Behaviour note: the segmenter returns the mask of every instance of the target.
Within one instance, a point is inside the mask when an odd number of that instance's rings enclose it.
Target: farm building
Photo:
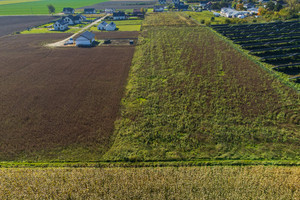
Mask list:
[[[102,21],[97,27],[98,30],[107,30],[105,28],[108,24],[104,21]]]
[[[164,6],[154,6],[153,8],[153,12],[163,12],[164,10]]]
[[[62,19],[70,25],[78,24],[82,22],[83,21],[85,17],[81,15],[75,15],[77,16],[70,15],[68,16],[66,16],[62,18]]]
[[[116,30],[116,24],[114,22],[110,22],[105,28],[106,31],[112,31]]]
[[[158,3],[162,5],[166,4],[166,0],[158,0]]]
[[[68,23],[61,19],[59,20],[57,20],[53,25],[54,30],[61,31],[67,30],[68,28]]]
[[[87,31],[85,32],[79,36],[76,40],[76,46],[92,46],[92,45],[95,40],[95,34],[94,34],[91,32]]]
[[[94,8],[85,8],[84,11],[85,14],[96,14],[96,9]]]
[[[119,11],[118,12],[114,12],[113,15],[113,19],[116,20],[122,20],[126,19],[126,17],[125,12]]]
[[[63,13],[66,14],[74,14],[75,10],[73,8],[67,7],[65,8],[63,8]]]
[[[106,8],[105,11],[106,14],[111,14],[115,12],[115,9],[113,8]]]

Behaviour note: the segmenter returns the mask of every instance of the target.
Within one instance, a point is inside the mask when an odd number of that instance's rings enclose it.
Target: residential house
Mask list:
[[[228,8],[222,8],[220,13],[221,13],[222,16],[230,18],[235,18],[240,17],[238,18],[243,18],[251,13],[247,11],[238,11],[234,9]]]
[[[98,30],[107,30],[105,28],[108,24],[104,21],[102,21],[97,27]]]
[[[116,24],[114,22],[110,22],[109,24],[104,21],[103,21],[98,25],[97,29],[100,30],[112,31],[116,30]]]
[[[54,30],[59,31],[63,31],[68,29],[68,23],[61,19],[59,20],[57,20],[53,25]]]
[[[106,14],[111,14],[115,12],[115,9],[113,8],[106,8],[105,11]]]
[[[247,9],[254,8],[256,6],[252,3],[246,3],[248,4],[244,4],[243,7]]]
[[[112,31],[116,30],[116,24],[114,22],[110,22],[105,28],[106,31]]]
[[[85,14],[96,14],[96,9],[94,8],[85,8],[84,11]]]
[[[119,12],[114,12],[113,15],[113,19],[116,20],[125,20],[126,18],[125,12],[121,11],[117,11]]]
[[[69,15],[61,18],[70,25],[79,24],[83,21],[84,21],[85,17],[81,15],[75,15],[77,16]]]
[[[163,12],[164,10],[164,6],[154,6],[153,8],[153,12]]]
[[[201,1],[200,0],[199,5],[202,9],[207,9],[213,4],[209,1]]]
[[[63,13],[66,14],[74,14],[75,10],[73,8],[67,7],[65,8],[63,8]]]
[[[158,0],[158,3],[162,5],[166,4],[166,0]]]
[[[95,40],[95,34],[94,34],[91,32],[87,31],[85,32],[78,37],[75,41],[76,41],[76,46],[92,46],[92,45]]]

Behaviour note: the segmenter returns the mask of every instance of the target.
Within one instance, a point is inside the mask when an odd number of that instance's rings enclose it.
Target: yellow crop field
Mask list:
[[[285,199],[294,200],[299,199],[300,195],[300,167],[269,167],[263,166],[241,167],[220,167],[185,167],[145,168],[26,168],[22,168],[0,169],[0,199],[233,199],[237,200],[242,199]]]

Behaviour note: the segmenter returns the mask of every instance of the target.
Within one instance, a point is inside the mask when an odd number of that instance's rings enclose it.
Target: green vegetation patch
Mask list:
[[[15,0],[9,4],[1,5],[0,10],[0,15],[16,15],[37,14],[48,14],[49,12],[47,6],[47,5],[52,4],[55,8],[56,13],[58,13],[62,12],[63,8],[66,7],[78,8],[80,7],[87,6],[107,1],[108,0],[43,0],[31,1],[33,0],[23,1],[19,0],[19,3],[16,3]]]
[[[21,34],[35,34],[50,33],[74,33],[78,31],[80,29],[76,28],[70,28],[64,31],[59,31],[49,30],[54,28],[32,28],[34,29],[26,30],[22,31]]]
[[[180,27],[162,26],[145,28],[139,41],[133,60],[125,96],[122,102],[122,117],[115,124],[115,140],[110,150],[104,155],[103,159],[110,160],[128,160],[132,161],[159,160],[183,160],[206,159],[299,159],[300,120],[299,115],[299,95],[293,90],[283,85],[276,79],[269,75],[256,64],[204,27],[190,27],[188,20],[185,26]],[[161,20],[169,23],[171,14],[165,14],[168,20]],[[147,23],[153,19],[145,19]],[[176,12],[175,18],[179,17]]]

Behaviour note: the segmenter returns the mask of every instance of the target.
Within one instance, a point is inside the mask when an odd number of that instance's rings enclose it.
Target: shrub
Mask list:
[[[205,22],[205,20],[203,19],[199,22],[202,24],[206,23]]]

